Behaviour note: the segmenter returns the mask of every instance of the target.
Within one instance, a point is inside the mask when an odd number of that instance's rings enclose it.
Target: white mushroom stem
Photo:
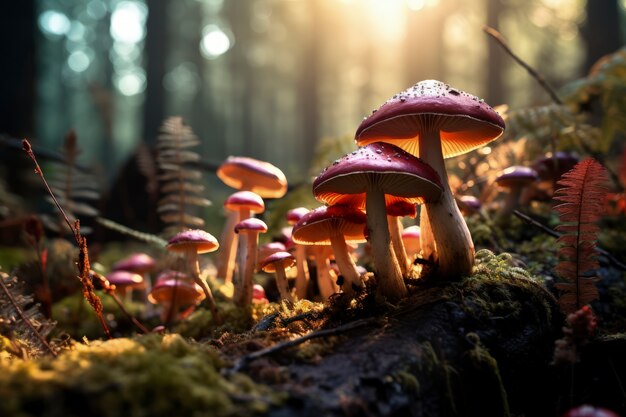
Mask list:
[[[248,306],[252,303],[253,293],[253,279],[254,273],[258,260],[257,252],[258,240],[258,232],[254,231],[249,231],[240,236],[240,242],[245,242],[245,262],[239,273],[240,278],[237,283],[235,289],[235,299],[237,304],[242,307]]]
[[[443,188],[443,194],[438,201],[425,204],[428,221],[436,244],[437,256],[437,274],[441,279],[458,280],[471,274],[474,261],[474,247],[470,233],[449,187],[447,174],[444,162],[440,141],[439,130],[420,132],[419,139],[420,158],[434,169],[439,174]],[[420,233],[425,233],[423,228]]]
[[[292,296],[289,290],[285,269],[282,265],[276,265],[275,272],[275,277],[278,290],[279,290],[280,298],[288,301],[292,302],[293,300]]]
[[[305,299],[307,295],[307,292],[310,278],[307,261],[306,252],[306,247],[302,245],[295,244],[295,251],[297,274],[295,287],[296,291],[296,295],[298,299]]]
[[[239,221],[239,213],[235,211],[230,211],[227,217],[225,225],[221,235],[221,251],[219,259],[219,263],[217,272],[217,276],[224,279],[224,282],[232,282],[232,278],[235,262],[236,251],[238,236],[234,231],[234,228]]]
[[[405,297],[408,293],[404,283],[401,270],[395,257],[390,237],[386,214],[385,196],[383,192],[377,189],[371,189],[366,192],[366,220],[368,231],[368,237],[372,250],[372,255],[379,287],[381,294],[390,299],[395,300]]]
[[[427,213],[426,206],[422,204],[420,211],[420,240],[421,254],[422,258],[431,262],[437,263],[437,247],[430,224]]]
[[[315,258],[317,275],[317,283],[320,294],[324,300],[328,299],[333,294],[338,291],[336,285],[333,281],[330,271],[331,271],[329,259],[326,252],[327,246],[313,246],[313,249]]]
[[[221,320],[218,313],[217,306],[214,299],[211,291],[207,283],[201,278],[200,273],[199,258],[197,253],[194,248],[186,251],[187,258],[189,261],[191,268],[192,276],[194,280],[202,289],[205,295],[205,299],[209,305],[214,323],[217,325],[221,325]]]
[[[356,288],[362,288],[363,286],[357,267],[349,253],[348,247],[342,234],[338,233],[332,233],[330,236],[331,244],[335,257],[335,261],[344,279],[343,292],[349,295],[353,294]]]
[[[387,218],[390,236],[396,258],[399,264],[403,275],[406,276],[409,272],[412,265],[407,256],[405,247],[402,238],[402,231],[403,227],[399,216],[392,216],[388,215]]]

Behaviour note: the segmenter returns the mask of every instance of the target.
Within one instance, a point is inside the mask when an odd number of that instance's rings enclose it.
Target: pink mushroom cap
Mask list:
[[[186,252],[189,250],[195,250],[197,254],[212,252],[219,248],[219,244],[216,238],[209,233],[198,229],[193,229],[189,230],[186,230],[175,235],[168,240],[167,250],[174,252]]]

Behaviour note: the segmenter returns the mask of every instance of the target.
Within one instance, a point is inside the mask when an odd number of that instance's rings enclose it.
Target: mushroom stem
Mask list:
[[[306,249],[304,245],[295,244],[296,265],[297,271],[297,275],[295,287],[296,289],[296,295],[298,299],[305,299],[307,295],[308,286],[310,278],[307,261],[306,253]]]
[[[353,294],[355,290],[363,287],[362,281],[358,272],[357,267],[349,253],[348,247],[342,234],[336,233],[332,233],[330,236],[331,245],[335,256],[335,260],[344,279],[344,285],[342,286],[344,293],[349,295]]]
[[[430,224],[428,217],[427,212],[425,205],[422,205],[420,211],[420,240],[421,254],[422,258],[431,262],[436,263],[437,261],[437,247]]]
[[[237,262],[235,263],[238,265],[236,278],[235,287],[241,287],[244,276],[245,265],[247,258],[247,249],[249,245],[249,235],[246,233],[244,237],[238,236],[236,255]],[[239,212],[239,220],[237,224],[242,221],[251,217],[251,212],[247,209],[241,209]],[[256,251],[256,242],[255,244],[255,253]],[[232,280],[232,273],[231,275],[231,282]],[[254,241],[258,242],[255,238]],[[234,226],[233,231],[234,233]]]
[[[458,280],[471,274],[474,261],[474,247],[470,233],[449,187],[447,174],[444,162],[440,141],[439,130],[420,132],[419,141],[420,157],[439,173],[443,188],[443,194],[438,201],[425,204],[429,224],[436,244],[437,256],[437,274],[441,279]]]
[[[205,295],[205,298],[208,304],[211,311],[212,317],[215,325],[220,325],[221,321],[220,317],[218,313],[217,306],[214,299],[211,291],[207,283],[201,278],[200,273],[199,258],[197,253],[195,249],[191,249],[186,251],[187,257],[191,266],[192,276],[194,280],[202,289]]]
[[[241,240],[246,242],[246,255],[244,268],[241,270],[240,275],[242,278],[238,283],[235,294],[235,298],[238,305],[242,307],[248,306],[252,303],[253,293],[253,277],[257,262],[258,233],[253,232],[249,233],[245,233]]]
[[[217,275],[219,278],[223,278],[225,283],[232,282],[235,260],[238,235],[234,233],[234,227],[239,221],[239,213],[235,211],[231,211],[228,215],[220,240],[222,249],[219,260]]]
[[[275,272],[275,277],[278,290],[279,290],[280,298],[292,302],[293,300],[291,294],[289,290],[287,279],[285,272],[285,268],[281,266],[277,266]]]
[[[396,258],[399,264],[403,275],[406,276],[409,272],[411,268],[411,264],[407,256],[405,247],[402,238],[402,229],[403,227],[399,216],[392,216],[388,215],[387,218],[390,236]]]
[[[326,246],[313,246],[314,250],[316,265],[318,287],[320,294],[324,300],[328,299],[333,294],[337,291],[337,289],[330,273],[330,265],[328,257],[326,253]]]
[[[404,283],[400,267],[395,257],[390,237],[386,214],[385,194],[381,191],[376,189],[371,189],[366,192],[366,222],[368,230],[368,239],[372,248],[372,255],[378,280],[380,293],[388,298],[395,300],[405,297],[408,293]]]
[[[522,194],[523,187],[519,186],[514,186],[516,187],[511,187],[498,216],[496,221],[501,222],[509,218],[512,213],[517,207],[519,204],[520,198]]]

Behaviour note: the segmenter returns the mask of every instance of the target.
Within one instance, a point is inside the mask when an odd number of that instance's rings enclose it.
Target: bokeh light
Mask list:
[[[114,83],[117,89],[122,95],[127,96],[133,96],[141,93],[145,90],[146,84],[146,78],[143,71],[134,71],[132,72],[116,74],[114,78]]]
[[[147,15],[147,9],[144,4],[127,1],[123,1],[118,3],[113,12],[111,18],[110,31],[111,35],[115,41],[129,43],[139,43],[145,36],[145,22]]]
[[[71,27],[71,23],[68,17],[63,13],[53,10],[47,10],[40,15],[38,23],[40,28],[44,34],[54,37],[59,37],[67,34]]]
[[[203,35],[200,44],[200,49],[203,56],[210,59],[216,58],[227,52],[231,46],[231,41],[228,35],[217,25],[212,24],[206,26],[203,31]]]

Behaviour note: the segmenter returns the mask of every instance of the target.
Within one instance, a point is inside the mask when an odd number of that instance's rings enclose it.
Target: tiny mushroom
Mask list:
[[[313,193],[318,201],[331,205],[338,204],[360,206],[365,199],[366,218],[368,239],[372,248],[372,255],[381,294],[391,299],[397,300],[408,294],[399,265],[395,257],[390,237],[386,211],[386,207],[398,200],[403,200],[417,204],[427,201],[434,201],[441,197],[441,187],[439,177],[433,169],[418,158],[393,145],[382,143],[372,143],[342,157],[325,170],[313,181]]]
[[[292,241],[295,251],[297,273],[296,284],[295,286],[297,299],[304,299],[306,296],[310,278],[308,267],[305,247]],[[311,210],[303,207],[298,207],[288,211],[286,215],[288,223],[293,226],[306,214]]]
[[[504,170],[495,180],[498,186],[509,189],[509,191],[502,208],[500,209],[498,217],[501,220],[506,220],[518,206],[523,190],[537,181],[538,177],[537,172],[532,168],[521,166],[513,166]]]
[[[270,163],[247,157],[241,157],[231,156],[217,169],[217,176],[227,185],[238,190],[255,192],[263,198],[279,198],[284,196],[287,190],[287,181],[285,175],[281,170]]]
[[[145,274],[152,271],[155,265],[155,260],[150,256],[144,253],[135,253],[117,262],[113,265],[112,270],[123,270],[133,272],[143,276]]]
[[[467,215],[480,211],[482,204],[478,198],[472,195],[457,195],[456,198],[460,210],[461,210],[462,214]]]
[[[241,273],[239,275],[240,279],[235,284],[234,298],[237,304],[243,307],[251,304],[253,295],[253,277],[257,262],[257,258],[258,234],[267,232],[268,228],[266,224],[261,220],[256,218],[248,218],[238,223],[235,227],[235,234],[244,235],[242,241],[246,244],[245,257],[240,252],[239,261],[239,266]]]
[[[463,154],[480,147],[502,135],[505,125],[503,119],[481,99],[435,80],[425,80],[394,96],[363,121],[356,131],[355,140],[360,147],[375,142],[392,143],[419,157],[439,174],[443,187],[443,197],[427,203],[421,213],[422,239],[422,249],[424,257],[437,263],[437,273],[441,279],[459,279],[471,273],[474,260],[474,246],[467,226],[457,206],[448,183],[444,159]]]
[[[203,290],[210,309],[212,314],[213,320],[218,326],[221,323],[216,304],[209,287],[205,281],[201,278],[198,254],[213,252],[219,248],[219,243],[210,233],[197,229],[191,229],[180,232],[169,239],[167,246],[168,251],[176,253],[183,253],[186,257],[189,263],[193,279]]]
[[[145,287],[145,284],[143,276],[134,272],[122,270],[115,270],[106,275],[106,279],[110,282],[108,283],[115,285],[115,290],[119,295],[128,299],[130,296],[132,289],[141,289]]]
[[[261,267],[264,272],[274,272],[277,286],[281,299],[289,301],[294,301],[289,290],[288,284],[285,272],[285,269],[290,268],[295,262],[295,258],[289,252],[276,252],[261,261]]]
[[[349,252],[347,243],[358,243],[365,242],[365,231],[366,215],[361,209],[344,205],[334,205],[329,207],[323,206],[306,213],[294,226],[292,237],[295,243],[306,245],[328,245],[332,247],[336,263],[345,281],[343,288],[345,293],[350,295],[364,286],[356,265]]]
[[[232,282],[232,277],[234,269],[238,240],[234,230],[235,225],[239,222],[251,217],[253,213],[257,214],[265,211],[265,205],[263,199],[256,193],[249,191],[240,191],[234,193],[228,197],[224,203],[224,208],[229,211],[223,231],[221,240],[223,249],[219,257],[217,276],[224,279],[225,282]]]
[[[404,229],[402,233],[402,238],[407,255],[411,263],[416,259],[420,252],[421,248],[420,239],[421,235],[419,226],[413,225],[415,226],[410,226]]]
[[[184,279],[166,278],[158,279],[148,296],[148,301],[154,304],[162,304],[164,307],[161,318],[165,322],[169,322],[178,312],[179,308],[194,305],[202,301],[205,297],[205,293],[201,287],[195,283]]]
[[[287,251],[286,245],[280,242],[268,242],[263,244],[258,247],[258,253],[257,255],[258,259],[264,259],[270,255],[277,252],[283,251]]]
[[[268,303],[268,299],[266,298],[266,294],[265,290],[263,286],[259,284],[254,284],[253,287],[253,298],[252,302],[256,304],[264,304]]]

